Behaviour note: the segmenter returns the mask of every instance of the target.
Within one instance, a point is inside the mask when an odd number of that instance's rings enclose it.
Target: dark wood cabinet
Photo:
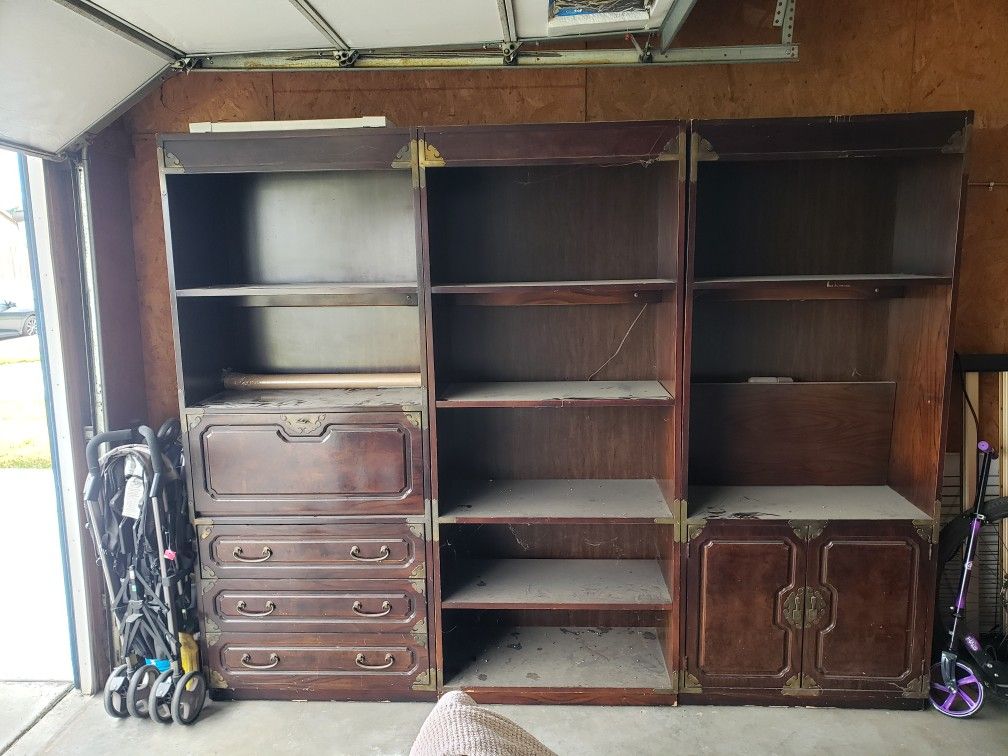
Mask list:
[[[199,516],[238,515],[327,515],[424,514],[424,472],[420,413],[375,412],[371,413],[307,413],[210,415],[189,414],[189,428],[194,512]]]
[[[694,702],[921,705],[935,582],[931,555],[944,443],[963,183],[971,113],[814,118],[432,127],[161,136],[161,166],[179,388],[200,557],[204,663],[220,697],[421,699],[459,688],[486,702],[542,701],[623,704]]]
[[[786,523],[737,523],[713,521],[688,526],[686,591],[687,605],[684,689],[735,688],[782,689],[788,680],[800,674],[802,658],[802,622],[795,622],[796,598],[805,581],[806,545]]]
[[[930,569],[930,530],[924,535],[911,523],[859,521],[824,523],[779,523],[714,520],[688,526],[686,653],[685,691],[707,692],[757,688],[789,695],[813,695],[828,691],[922,694],[922,678],[928,666],[926,651],[930,623],[928,609],[932,594],[922,578]]]
[[[923,533],[910,524],[865,522],[831,522],[808,543],[807,611],[802,686],[823,689],[923,693],[928,689],[922,683],[928,670],[927,641],[931,629],[930,608],[934,595],[928,584],[932,574],[930,532]]]

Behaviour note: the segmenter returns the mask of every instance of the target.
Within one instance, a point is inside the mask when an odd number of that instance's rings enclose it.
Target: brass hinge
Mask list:
[[[690,542],[699,536],[703,531],[706,523],[688,523],[686,526],[686,532],[685,541]]]
[[[391,164],[392,169],[408,169],[413,167],[415,157],[417,148],[417,140],[412,138],[409,142],[398,150]]]
[[[201,565],[201,578],[216,578],[216,575],[212,568],[205,565]]]
[[[204,618],[204,634],[207,646],[211,647],[215,645],[219,642],[221,635],[221,631],[218,625],[210,618]]]
[[[228,689],[228,683],[221,673],[217,670],[210,670],[208,674],[208,683],[211,688],[220,689]]]
[[[213,577],[209,578],[200,578],[201,591],[201,595],[206,595],[213,587],[217,581],[217,577]]]
[[[163,164],[166,172],[179,173],[184,173],[185,169],[178,156],[171,152],[163,152]]]
[[[419,428],[421,427],[422,417],[420,412],[409,412],[405,414],[405,418],[408,424],[414,427]]]
[[[932,520],[915,520],[911,523],[918,533],[921,539],[930,544],[937,544],[940,531],[940,519],[934,519]]]
[[[426,616],[418,622],[412,629],[411,633],[415,635],[422,636],[422,640],[426,642],[428,632]]]
[[[436,678],[436,669],[430,666],[428,669],[418,675],[411,684],[411,688],[415,690],[430,690],[434,689],[434,681]]]
[[[927,690],[926,677],[922,675],[915,678],[912,678],[902,690],[902,696],[905,698],[919,698]]]
[[[413,535],[419,538],[423,538],[424,534],[424,524],[420,523],[409,523],[408,528]]]
[[[203,418],[203,413],[200,409],[199,411],[188,411],[186,417],[186,422],[187,430],[191,431],[197,427],[201,422]]]
[[[702,686],[698,678],[688,671],[683,670],[682,677],[682,684],[681,689],[685,692],[702,692]]]
[[[792,529],[797,537],[802,540],[809,541],[819,537],[826,527],[826,521],[815,521],[789,520],[788,524]]]
[[[420,155],[420,163],[422,167],[445,167],[445,161],[436,147],[425,140],[421,138],[422,148]]]
[[[701,161],[715,161],[719,159],[710,142],[703,138],[698,133],[693,132],[691,136],[690,153],[690,170],[689,179],[691,183],[696,183],[698,175],[698,163]]]
[[[426,584],[425,580],[420,579],[418,580],[410,580],[411,585],[415,591],[421,595],[426,595]]]
[[[426,577],[426,566],[424,561],[421,561],[412,571],[409,576],[410,579],[418,579]]]
[[[785,682],[781,692],[785,695],[792,696],[818,696],[821,692],[821,687],[808,675],[803,674],[799,675],[794,675]]]

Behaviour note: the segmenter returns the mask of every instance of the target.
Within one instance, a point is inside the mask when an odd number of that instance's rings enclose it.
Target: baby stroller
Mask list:
[[[179,421],[168,420],[156,433],[148,426],[99,434],[89,441],[86,452],[89,472],[84,493],[89,525],[103,571],[121,664],[115,667],[104,688],[104,704],[108,715],[118,718],[133,716],[188,725],[197,720],[206,700],[207,684],[200,670],[194,635],[197,630],[196,589],[192,571],[195,563],[193,530],[188,516]],[[99,458],[99,449],[106,443],[112,447]]]

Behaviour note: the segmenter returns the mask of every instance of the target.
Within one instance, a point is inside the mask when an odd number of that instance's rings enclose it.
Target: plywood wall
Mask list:
[[[1008,13],[1004,0],[887,0],[845,0],[800,2],[795,37],[801,45],[801,61],[787,64],[608,69],[408,72],[246,73],[222,74],[195,72],[170,79],[127,114],[122,124],[133,139],[134,154],[130,176],[146,380],[152,421],[177,412],[163,231],[154,142],[156,132],[186,131],[190,121],[293,119],[386,115],[397,125],[616,120],[664,118],[819,115],[957,109],[976,110],[971,170],[974,181],[1008,181]],[[1008,188],[971,188],[969,195],[956,340],[959,351],[1008,352]],[[773,0],[701,0],[683,35],[683,44],[730,44],[775,41],[780,33],[770,28]]]

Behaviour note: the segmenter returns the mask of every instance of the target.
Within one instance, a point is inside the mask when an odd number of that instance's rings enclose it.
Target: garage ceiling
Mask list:
[[[774,25],[781,28],[781,44],[677,49],[672,42],[697,0],[642,0],[639,9],[618,14],[598,13],[552,18],[547,0],[141,0],[0,0],[0,140],[0,144],[53,157],[60,156],[109,122],[164,77],[189,69],[392,68],[664,64],[796,60],[798,47],[791,40],[795,0],[766,0],[774,12]],[[570,50],[549,43],[583,36],[610,36],[610,44]]]

